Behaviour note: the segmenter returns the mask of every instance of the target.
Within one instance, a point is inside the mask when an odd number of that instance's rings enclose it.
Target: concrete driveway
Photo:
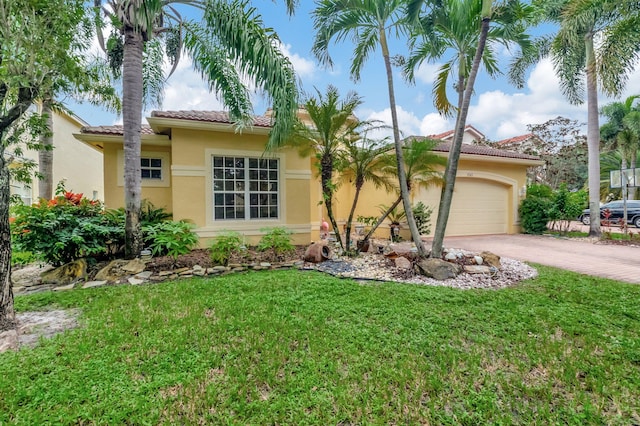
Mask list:
[[[444,243],[445,247],[459,248],[474,251],[490,251],[501,256],[555,267],[589,275],[613,279],[631,283],[640,283],[640,247],[628,246],[608,245],[592,242],[588,240],[564,239],[550,236],[518,235],[493,235],[462,237],[446,237]]]

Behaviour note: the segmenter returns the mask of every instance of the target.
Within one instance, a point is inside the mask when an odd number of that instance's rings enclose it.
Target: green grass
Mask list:
[[[640,422],[640,287],[539,266],[540,276],[513,288],[496,291],[470,291],[396,284],[361,283],[336,279],[313,272],[286,271],[257,273],[143,286],[123,286],[16,298],[19,311],[56,307],[82,307],[82,327],[47,340],[38,347],[0,355],[0,424],[309,424],[573,424],[631,424]]]

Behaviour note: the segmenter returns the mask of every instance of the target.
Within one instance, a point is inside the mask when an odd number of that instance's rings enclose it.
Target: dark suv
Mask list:
[[[610,215],[607,220],[614,222],[618,222],[622,219],[624,210],[623,201],[620,200],[616,201],[612,201],[601,206],[600,209],[600,218],[605,220],[604,211],[609,209]],[[640,200],[627,200],[627,224],[633,224],[635,227],[640,228]],[[584,209],[579,219],[583,224],[588,225],[590,224],[589,209]]]

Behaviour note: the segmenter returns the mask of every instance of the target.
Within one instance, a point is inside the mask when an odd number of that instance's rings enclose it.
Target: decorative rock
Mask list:
[[[268,268],[272,266],[271,263],[267,262],[261,262],[260,265],[261,267]]]
[[[480,255],[483,259],[485,263],[498,269],[501,269],[500,256],[497,255],[487,251],[483,251]]]
[[[194,265],[192,268],[192,269],[195,273],[195,271],[200,271],[204,269],[202,266],[198,265]]]
[[[103,280],[99,281],[90,281],[83,284],[82,288],[84,289],[89,288],[100,287],[105,285],[106,283],[107,285],[107,281]]]
[[[22,268],[18,269],[12,270],[12,280],[14,284],[14,288],[20,286],[25,287],[29,287],[41,284],[40,276],[45,272],[54,268],[50,265],[46,264],[35,264],[33,265],[28,265]]]
[[[70,284],[53,288],[54,291],[66,291],[71,290],[74,288],[75,284],[73,283]]]
[[[206,273],[207,275],[211,275],[217,273],[215,269],[213,268],[206,268]]]
[[[145,280],[138,279],[133,277],[129,277],[127,281],[132,285],[139,285],[145,282],[143,281]]]
[[[153,273],[150,271],[144,271],[135,275],[136,278],[141,279],[149,279]]]
[[[44,272],[41,276],[42,283],[48,284],[68,284],[76,281],[86,276],[86,271],[87,265],[85,259],[79,259],[61,266],[58,268]]]
[[[227,266],[232,269],[235,268],[241,267],[242,265],[238,263],[229,263]]]
[[[187,269],[179,273],[178,274],[178,275],[183,276],[189,275],[193,275],[193,270],[189,269]]]
[[[395,265],[397,268],[404,269],[408,270],[412,268],[412,262],[404,257],[397,257],[395,260]]]
[[[483,258],[480,256],[476,255],[473,257],[476,264],[478,265],[482,265],[483,263]]]
[[[123,271],[122,267],[126,265],[130,262],[126,260],[114,260],[101,270],[95,275],[94,280],[98,281],[102,281],[115,282],[120,278],[130,273]]]
[[[459,265],[439,259],[431,258],[419,261],[416,265],[417,272],[423,275],[439,280],[445,280],[450,278],[454,278],[463,270]]]
[[[456,260],[457,256],[455,252],[451,251],[449,252],[447,252],[445,256],[445,260],[451,261]]]
[[[257,265],[259,266],[252,266],[251,269],[255,271],[264,270],[267,268]]]
[[[394,259],[400,256],[407,257],[412,253],[415,246],[412,245],[410,246],[406,244],[394,244],[393,243],[386,245],[383,249],[383,253],[386,258]]]
[[[146,266],[144,261],[138,258],[130,260],[126,265],[124,265],[121,269],[125,272],[131,274],[137,274],[143,271],[144,271],[145,267]]]
[[[202,268],[201,268],[197,270],[195,268],[193,271],[193,275],[198,276],[204,276],[206,274],[206,270]]]
[[[174,271],[169,270],[167,271],[160,271],[158,274],[158,276],[162,277],[166,277],[174,274]]]
[[[470,274],[489,274],[491,271],[491,267],[484,265],[465,265],[463,268],[465,272],[469,273]]]
[[[215,272],[224,272],[229,270],[229,268],[225,266],[215,266],[212,268],[214,271]]]
[[[174,275],[175,274],[179,274],[183,272],[187,271],[190,269],[187,267],[182,267],[184,268],[180,268],[173,270]]]
[[[161,282],[166,280],[166,277],[162,276],[152,276],[148,279],[151,281],[156,282]]]
[[[329,259],[331,253],[329,247],[324,243],[312,243],[306,250],[304,256],[304,260],[308,262],[315,263],[319,263]]]
[[[246,268],[241,266],[239,267],[234,268],[230,271],[235,272],[242,272],[246,270]]]

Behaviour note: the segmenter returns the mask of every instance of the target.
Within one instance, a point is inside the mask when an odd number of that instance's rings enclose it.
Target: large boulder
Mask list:
[[[497,255],[493,253],[487,251],[483,251],[479,256],[483,258],[483,263],[501,270],[500,256]]]
[[[78,281],[86,277],[87,271],[87,262],[83,259],[78,259],[51,270],[43,272],[41,275],[41,282],[45,284],[62,285],[70,284]]]
[[[117,259],[112,261],[95,275],[94,280],[99,281],[116,282],[121,278],[127,276],[132,275],[132,273],[123,269],[124,267],[128,265],[130,261],[128,260]]]
[[[423,259],[416,263],[416,272],[423,275],[439,280],[444,280],[454,278],[462,272],[461,266],[457,264],[448,262],[441,259],[431,258]]]
[[[315,263],[319,263],[326,260],[330,257],[330,249],[326,242],[315,242],[310,245],[306,250],[304,256],[304,260],[308,262]]]

